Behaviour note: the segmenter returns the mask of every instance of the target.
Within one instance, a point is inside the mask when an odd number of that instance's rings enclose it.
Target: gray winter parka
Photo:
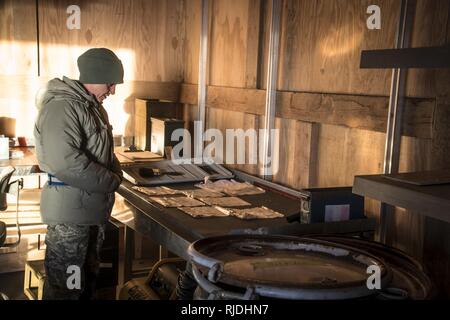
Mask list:
[[[77,81],[65,77],[61,80],[56,78],[50,81],[45,89],[38,94],[36,102],[39,111],[34,130],[37,158],[41,170],[53,175],[67,185],[44,185],[41,197],[41,214],[44,223],[51,225],[60,223],[86,225],[97,225],[105,223],[109,217],[114,203],[114,193],[122,181],[122,175],[119,163],[114,153],[113,146],[112,128],[109,123],[106,111],[86,89]]]

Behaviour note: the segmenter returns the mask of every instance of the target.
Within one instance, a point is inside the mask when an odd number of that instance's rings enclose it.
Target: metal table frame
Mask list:
[[[131,183],[123,182],[117,193],[124,198],[129,211],[127,215],[122,215],[123,219],[116,215],[112,215],[112,220],[117,220],[124,225],[120,232],[119,259],[119,286],[131,279],[131,270],[133,247],[134,231],[152,240],[172,253],[188,261],[187,249],[192,242],[208,236],[230,234],[272,234],[299,235],[329,233],[352,233],[373,232],[375,225],[375,219],[366,219],[327,223],[306,224],[292,223],[282,220],[277,223],[270,221],[257,222],[251,221],[238,221],[239,228],[234,230],[224,227],[222,234],[217,232],[217,225],[215,234],[206,234],[199,228],[190,228],[168,214],[168,209],[163,209],[158,205],[150,203],[140,196],[138,192],[131,189]],[[306,194],[236,170],[232,170],[237,179],[254,183],[287,197],[294,201],[306,196]],[[179,212],[181,218],[185,214]],[[200,225],[202,221],[198,220]]]

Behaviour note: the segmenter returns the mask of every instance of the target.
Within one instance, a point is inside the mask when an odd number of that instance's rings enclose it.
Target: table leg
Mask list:
[[[134,234],[134,230],[129,227],[125,225],[125,227],[120,229],[119,234],[119,257],[118,270],[119,276],[118,283],[119,289],[128,281],[132,279],[132,270],[133,250]]]

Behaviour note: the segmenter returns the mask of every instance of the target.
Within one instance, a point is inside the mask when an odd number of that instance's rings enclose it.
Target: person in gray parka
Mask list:
[[[93,299],[96,278],[99,268],[99,253],[104,237],[104,230],[114,203],[114,193],[122,181],[122,174],[119,162],[114,154],[112,129],[106,111],[102,105],[103,100],[115,92],[115,85],[123,82],[123,67],[121,62],[111,50],[103,48],[96,48],[86,51],[77,60],[80,73],[79,82],[66,77],[49,81],[45,89],[38,94],[36,103],[39,110],[34,130],[36,145],[36,152],[40,168],[48,174],[48,181],[42,190],[41,201],[41,213],[43,222],[48,225],[45,262],[46,277],[43,295],[44,299]]]

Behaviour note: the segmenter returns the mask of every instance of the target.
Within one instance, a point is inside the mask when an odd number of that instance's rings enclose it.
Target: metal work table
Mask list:
[[[127,282],[131,278],[132,244],[134,232],[151,239],[172,253],[188,260],[187,249],[192,242],[207,237],[231,234],[272,234],[295,235],[334,233],[348,233],[373,232],[376,222],[372,219],[364,219],[336,222],[308,224],[301,224],[297,222],[290,223],[284,218],[249,220],[243,220],[233,217],[194,218],[175,208],[167,208],[145,200],[145,196],[132,189],[132,183],[124,181],[117,192],[118,194],[116,202],[122,202],[123,206],[116,212],[112,213],[112,218],[122,223],[125,227],[122,235],[120,271],[120,283]],[[298,191],[284,187],[238,171],[232,170],[237,180],[248,181],[266,189],[264,194],[248,196],[239,196],[244,200],[258,206],[264,206],[282,213],[286,216],[298,213],[300,209],[300,197],[306,196]],[[180,189],[193,188],[193,183],[171,185],[171,188]]]
[[[249,220],[243,220],[233,217],[194,218],[175,208],[165,208],[158,204],[149,202],[138,192],[131,189],[132,183],[124,181],[117,192],[125,198],[128,204],[132,206],[133,219],[126,218],[122,219],[117,215],[113,215],[113,217],[144,236],[148,236],[175,254],[187,259],[186,250],[190,243],[205,237],[236,233],[248,233],[252,232],[267,233],[268,228],[285,226],[289,222],[284,218]],[[263,195],[239,196],[244,200],[254,205],[265,206],[286,215],[294,214],[299,211],[299,200],[282,195],[273,191],[267,191]],[[174,185],[170,187],[181,190],[193,188],[193,183]]]

